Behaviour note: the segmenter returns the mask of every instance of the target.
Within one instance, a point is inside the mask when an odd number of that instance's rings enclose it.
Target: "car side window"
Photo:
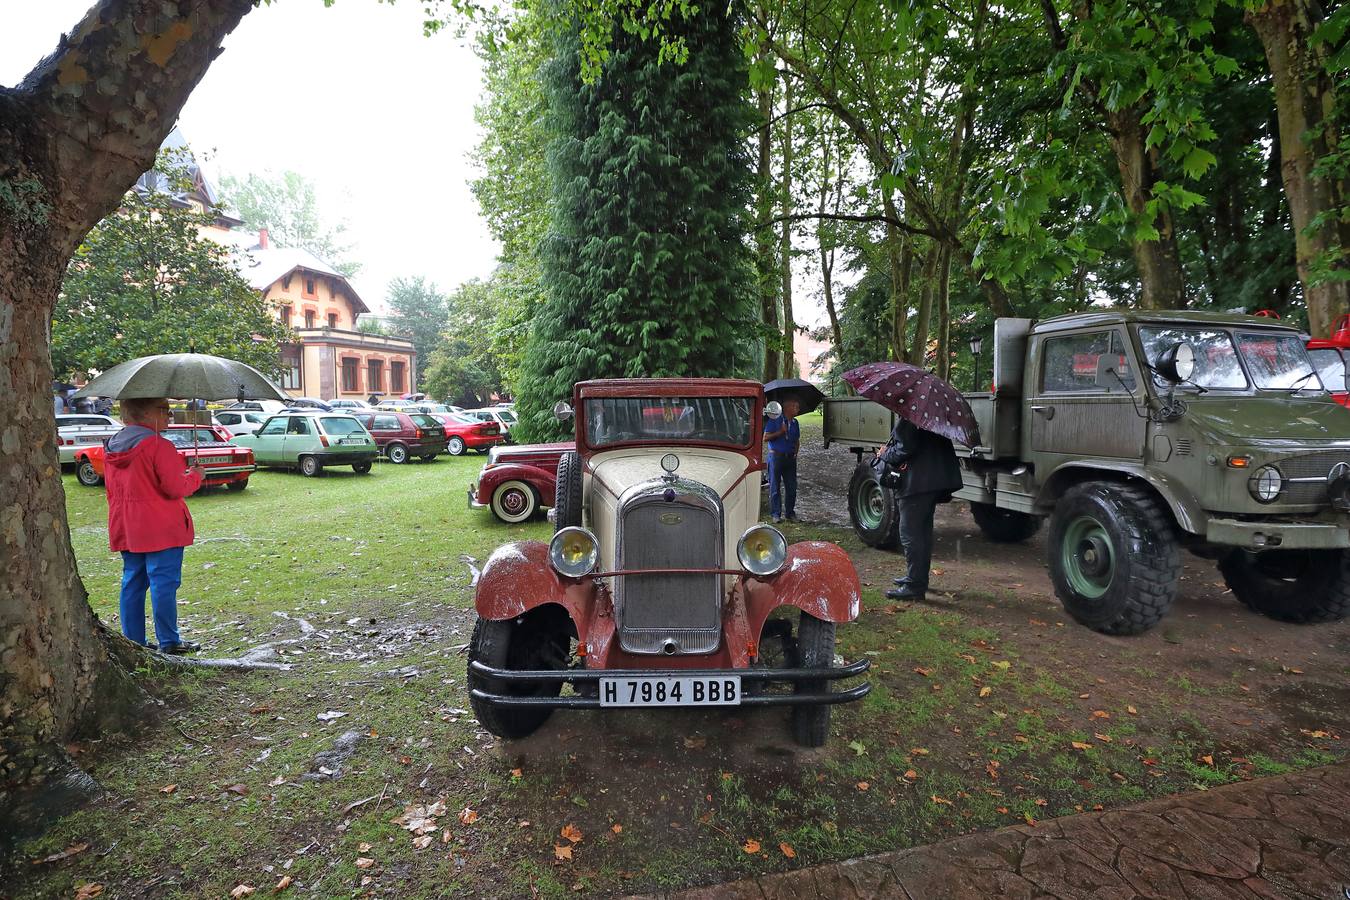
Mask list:
[[[1097,393],[1122,390],[1113,375],[1106,375],[1108,382],[1104,384],[1098,380],[1100,361],[1104,359],[1130,390],[1134,389],[1135,379],[1130,371],[1122,340],[1114,330],[1095,332],[1047,339],[1044,343],[1041,388],[1044,393]]]
[[[308,420],[301,417],[293,417],[290,422],[287,432],[288,435],[308,435],[311,433]]]
[[[276,417],[267,421],[265,425],[260,429],[258,433],[263,436],[274,435],[281,435],[285,433],[288,417]]]
[[[244,416],[245,420],[252,424],[258,424],[264,421],[264,417],[260,414],[249,413]]]
[[[385,415],[375,416],[373,430],[388,431],[394,431],[399,430],[399,421],[397,416]]]
[[[239,424],[241,420],[239,414],[225,413],[217,413],[217,418],[222,425],[235,425]]]

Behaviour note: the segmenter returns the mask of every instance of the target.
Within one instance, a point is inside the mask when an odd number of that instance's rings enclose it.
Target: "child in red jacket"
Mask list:
[[[179,588],[184,547],[193,543],[193,522],[183,498],[195,492],[203,482],[200,464],[188,468],[173,444],[158,434],[169,425],[172,415],[166,398],[137,398],[122,400],[122,415],[128,426],[108,441],[104,472],[109,510],[109,548],[122,554],[124,565],[120,602],[120,618],[123,635],[145,646],[145,594],[149,588],[156,635],[161,652],[180,654],[200,650],[199,644],[182,640],[177,629],[176,593]]]

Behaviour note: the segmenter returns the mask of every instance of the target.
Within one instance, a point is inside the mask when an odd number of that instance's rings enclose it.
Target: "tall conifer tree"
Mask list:
[[[577,31],[563,28],[544,75],[557,138],[549,154],[555,213],[541,252],[546,301],[537,314],[521,380],[520,403],[525,436],[535,440],[560,433],[549,410],[560,399],[570,399],[574,382],[596,377],[721,376],[749,373],[757,364],[754,324],[754,279],[745,239],[752,175],[744,138],[753,130],[754,110],[748,103],[746,66],[731,16],[715,6],[671,27],[686,40],[689,52],[685,63],[658,62],[658,43],[620,32],[595,83],[581,82]]]

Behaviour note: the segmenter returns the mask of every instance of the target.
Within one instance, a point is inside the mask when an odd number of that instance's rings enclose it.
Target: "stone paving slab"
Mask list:
[[[658,895],[647,900],[795,900],[875,898],[906,900],[964,900],[968,898],[1043,898],[1233,900],[1288,898],[1295,900],[1350,900],[1350,766],[1348,762],[1300,773],[1232,784],[1205,791],[1168,797],[1108,812],[1084,814],[961,837],[937,844],[729,883]]]

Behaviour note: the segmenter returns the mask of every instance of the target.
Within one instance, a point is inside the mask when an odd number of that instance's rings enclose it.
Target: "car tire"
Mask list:
[[[798,661],[801,668],[827,668],[833,665],[835,642],[835,625],[802,611],[799,622],[797,640]],[[801,747],[822,747],[828,739],[831,707],[827,704],[793,706],[791,724],[794,741]],[[795,693],[815,693],[828,690],[830,683],[827,679],[796,682]]]
[[[555,609],[537,609],[517,619],[501,620],[477,620],[469,643],[468,658],[470,664],[477,661],[497,669],[526,670],[554,669],[562,673],[567,668],[570,643],[566,630],[567,623],[558,620],[566,614]],[[480,725],[497,737],[511,739],[524,737],[536,731],[552,714],[552,708],[527,708],[498,706],[473,694],[476,690],[515,696],[556,697],[561,693],[562,681],[548,681],[509,686],[477,674],[470,668],[467,675],[471,706]]]
[[[466,449],[466,445],[463,439],[458,436],[451,436],[447,443],[447,450],[450,455],[455,456],[459,456],[464,454]]]
[[[1135,635],[1150,629],[1167,614],[1176,595],[1181,566],[1178,539],[1169,513],[1149,490],[1120,483],[1090,482],[1071,488],[1057,502],[1051,523],[1048,545],[1050,574],[1056,593],[1068,614],[1081,624],[1107,635]]]
[[[76,475],[80,484],[89,487],[99,487],[103,482],[103,476],[97,473],[89,459],[79,459],[77,463]]]
[[[1324,623],[1338,621],[1350,614],[1350,552],[1343,550],[1280,550],[1255,552],[1238,548],[1219,560],[1219,569],[1233,594],[1248,608],[1279,621],[1300,624]]]
[[[307,477],[316,477],[322,474],[323,468],[317,458],[311,455],[306,455],[299,458],[299,470],[301,474]]]
[[[490,503],[492,511],[497,518],[506,523],[514,524],[526,521],[535,515],[539,506],[539,499],[533,487],[525,482],[517,480],[502,482],[493,492]]]
[[[372,462],[366,461],[367,462],[356,463],[352,465],[353,471],[358,474],[368,474],[372,468]]]
[[[386,447],[386,457],[391,463],[398,464],[402,464],[407,462],[409,454],[405,445],[397,443],[392,443]]]
[[[236,492],[242,492],[248,487],[248,478],[227,483],[226,486],[229,491]]]
[[[428,454],[420,456],[420,459],[425,463],[433,462],[437,459],[437,454]]]
[[[860,463],[855,469],[848,488],[848,508],[851,522],[860,539],[869,546],[879,549],[894,549],[898,544],[899,505],[894,490],[881,486],[878,469],[867,463]]]
[[[1030,538],[1038,532],[1042,524],[1042,518],[1030,514],[999,508],[991,503],[970,503],[973,518],[985,537],[995,543],[1020,543]]]
[[[583,475],[581,461],[577,452],[567,452],[560,459],[556,472],[557,476],[554,507],[555,531],[568,527],[582,527],[582,479]]]

